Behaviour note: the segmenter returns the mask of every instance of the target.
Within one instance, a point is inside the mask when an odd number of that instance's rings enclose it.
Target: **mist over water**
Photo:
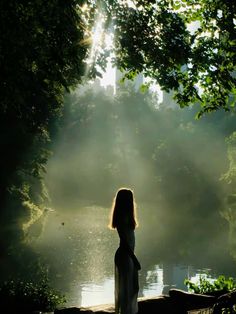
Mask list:
[[[45,229],[34,245],[34,249],[43,256],[43,260],[48,266],[49,277],[54,287],[66,295],[68,306],[83,306],[107,303],[113,303],[114,279],[114,254],[118,246],[118,237],[115,231],[107,229],[107,223],[110,209],[104,207],[80,204],[73,208],[59,208],[54,212],[50,212],[45,223]],[[142,204],[143,211],[140,207],[140,226],[136,231],[136,253],[142,264],[142,269],[139,274],[140,287],[139,296],[151,296],[166,293],[173,287],[187,290],[184,284],[185,279],[209,272],[214,278],[220,274],[232,275],[234,264],[222,243],[217,239],[208,238],[202,239],[200,245],[193,239],[189,251],[185,254],[184,247],[179,241],[175,241],[173,237],[179,230],[170,230],[172,241],[163,234],[163,227],[159,221],[161,209]],[[204,227],[198,226],[196,232],[202,235]],[[211,246],[217,246],[217,252],[212,252]],[[192,240],[191,234],[188,234],[188,242]],[[206,236],[210,234],[210,229]]]
[[[220,178],[228,169],[227,147],[224,139],[233,131],[231,120],[225,113],[217,113],[196,121],[194,117],[197,111],[196,107],[180,110],[165,103],[157,105],[156,100],[150,93],[143,94],[131,88],[120,89],[115,96],[93,86],[82,94],[78,92],[66,97],[65,116],[54,149],[54,154],[48,164],[46,182],[51,200],[50,209],[45,220],[42,233],[33,246],[34,250],[40,253],[48,267],[49,275],[56,287],[67,295],[68,305],[83,305],[113,302],[113,257],[118,244],[117,233],[108,229],[110,208],[117,189],[123,186],[132,188],[137,202],[139,226],[136,231],[136,253],[142,265],[140,276],[140,295],[157,295],[167,291],[171,287],[185,289],[184,279],[193,277],[207,269],[213,277],[220,274],[233,275],[235,264],[229,242],[229,224],[221,213],[224,208],[226,185]]]

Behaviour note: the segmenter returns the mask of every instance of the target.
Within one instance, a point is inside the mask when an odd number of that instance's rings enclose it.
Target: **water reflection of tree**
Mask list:
[[[222,216],[225,218],[229,225],[229,245],[231,254],[236,261],[236,243],[235,239],[236,229],[236,196],[235,192],[236,184],[236,132],[234,132],[228,136],[226,140],[228,149],[228,154],[229,166],[227,170],[222,177],[222,180],[226,183],[225,192],[225,197],[221,212]]]

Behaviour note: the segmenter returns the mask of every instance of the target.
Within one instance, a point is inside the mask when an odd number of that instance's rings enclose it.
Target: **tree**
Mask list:
[[[64,92],[80,82],[85,71],[85,62],[87,49],[83,42],[84,36],[84,30],[80,12],[83,1],[70,0],[65,2],[60,0],[45,1],[39,0],[34,1],[16,0],[11,1],[3,0],[0,5],[1,16],[0,21],[1,34],[0,39],[1,50],[0,55],[1,78],[0,83],[0,132],[1,154],[0,161],[1,165],[0,188],[0,219],[3,227],[1,231],[5,236],[0,237],[10,241],[16,237],[8,230],[13,230],[17,234],[20,230],[21,224],[31,217],[32,208],[38,208],[43,202],[43,191],[42,178],[49,155],[51,137],[62,114]],[[14,228],[8,227],[14,223]]]
[[[201,105],[199,115],[222,108],[228,110],[235,105],[236,83],[235,71],[236,67],[236,2],[229,0],[193,0],[189,1],[183,0],[174,1],[170,0],[139,0],[114,2],[109,0],[102,3],[106,3],[107,19],[105,25],[109,25],[114,33],[114,50],[115,58],[113,62],[126,72],[125,77],[130,78],[141,72],[157,81],[163,89],[167,91],[174,90],[176,100],[182,108],[198,101]]]

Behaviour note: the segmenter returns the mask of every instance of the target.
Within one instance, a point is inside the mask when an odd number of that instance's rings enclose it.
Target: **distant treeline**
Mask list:
[[[135,189],[139,198],[143,200],[163,200],[170,205],[184,207],[187,203],[193,210],[212,210],[219,206],[231,186],[222,177],[229,169],[229,162],[233,162],[229,152],[233,141],[225,141],[235,131],[235,112],[228,113],[219,111],[203,117],[199,120],[195,119],[196,114],[199,110],[198,105],[183,109],[164,103],[158,103],[153,94],[135,91],[133,87],[125,88],[121,86],[115,96],[110,95],[102,88],[93,90],[93,86],[82,92],[78,89],[75,93],[66,95],[63,120],[54,148],[55,152],[48,166],[48,181],[52,197],[55,201],[64,202],[69,202],[76,198],[80,198],[101,201],[108,200],[116,188],[123,185],[128,185]]]

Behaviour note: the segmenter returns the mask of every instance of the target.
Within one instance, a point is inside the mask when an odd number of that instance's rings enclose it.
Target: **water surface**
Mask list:
[[[52,281],[53,286],[64,294],[67,300],[67,306],[83,306],[113,303],[114,297],[113,258],[119,243],[117,233],[107,227],[109,219],[109,208],[87,204],[79,204],[72,209],[64,209],[60,208],[48,212],[42,234],[35,244],[34,249],[40,253],[48,268],[49,276]],[[145,204],[145,210],[138,211],[140,225],[136,230],[136,253],[142,265],[142,269],[139,273],[139,279],[140,287],[139,296],[152,296],[167,293],[170,288],[176,288],[188,290],[183,281],[188,278],[196,281],[202,273],[214,278],[221,274],[233,275],[235,263],[229,253],[229,249],[226,243],[228,235],[224,233],[220,234],[216,230],[212,230],[213,222],[205,219],[196,218],[198,223],[191,217],[165,217],[163,209],[158,209],[155,205]],[[194,228],[184,227],[187,220],[192,223]]]

